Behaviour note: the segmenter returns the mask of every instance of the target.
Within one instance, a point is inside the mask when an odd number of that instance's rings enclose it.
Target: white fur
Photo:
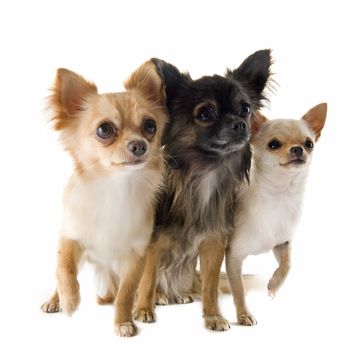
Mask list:
[[[199,194],[202,211],[204,212],[204,210],[207,206],[209,202],[211,196],[215,189],[217,185],[217,174],[216,170],[213,170],[209,172],[200,180],[198,192]]]
[[[135,254],[142,257],[150,240],[153,227],[153,218],[149,218],[151,206],[155,196],[155,186],[161,182],[161,176],[155,171],[142,169],[131,172],[116,171],[115,173],[89,180],[73,175],[66,188],[64,199],[63,221],[61,234],[65,237],[78,241],[85,252],[85,259],[97,265],[100,279],[109,279],[111,274],[121,276],[129,261]]]
[[[260,254],[268,251],[279,245],[291,240],[300,216],[304,190],[304,186],[307,174],[307,166],[297,171],[292,169],[270,168],[270,171],[258,169],[253,161],[251,173],[251,184],[245,188],[241,194],[241,207],[235,218],[235,229],[230,244],[231,256],[242,260],[247,256]]]

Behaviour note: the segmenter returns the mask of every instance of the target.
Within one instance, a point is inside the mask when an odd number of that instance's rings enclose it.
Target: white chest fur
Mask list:
[[[88,260],[113,270],[118,274],[120,260],[128,258],[134,254],[143,255],[151,236],[153,225],[153,214],[152,203],[154,199],[156,187],[160,182],[159,176],[151,172],[147,174],[144,169],[142,174],[132,173],[127,174],[123,173],[88,181],[82,179],[77,176],[72,177],[66,189],[64,199],[64,209],[62,233],[65,237],[76,240],[81,244]]]
[[[249,255],[256,255],[271,250],[276,246],[291,240],[300,216],[304,189],[304,185],[306,174],[302,174],[296,178],[288,179],[282,183],[275,182],[271,183],[257,182],[253,175],[251,185],[242,193],[241,202],[241,207],[235,218],[235,230],[231,242],[231,249],[234,255],[243,258]]]

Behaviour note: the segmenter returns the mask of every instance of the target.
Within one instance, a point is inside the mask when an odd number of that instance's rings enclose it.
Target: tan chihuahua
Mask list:
[[[80,301],[79,284],[77,279],[78,269],[85,260],[95,265],[100,287],[98,302],[103,304],[115,301],[116,312],[115,323],[115,332],[121,336],[133,336],[137,331],[132,319],[132,308],[137,287],[143,271],[145,251],[151,238],[156,195],[162,184],[163,160],[161,145],[161,134],[166,121],[166,113],[163,99],[164,95],[162,82],[153,63],[150,60],[137,69],[125,84],[126,92],[98,94],[96,86],[68,69],[58,69],[50,102],[55,130],[60,131],[60,139],[64,147],[73,157],[76,167],[65,189],[63,200],[64,206],[62,227],[58,244],[57,277],[57,290],[48,302],[42,305],[43,312],[57,312],[61,310],[69,316],[77,309]]]
[[[252,135],[253,160],[251,172],[250,185],[245,187],[240,195],[240,204],[235,219],[235,227],[226,252],[226,269],[235,303],[238,322],[243,325],[256,325],[256,320],[248,310],[245,300],[241,271],[243,261],[249,255],[257,255],[272,249],[279,264],[268,284],[269,295],[274,296],[288,274],[290,266],[290,247],[296,225],[299,219],[301,212],[305,184],[312,156],[314,144],[319,138],[326,119],[327,105],[323,102],[310,110],[299,120],[283,119],[269,120],[258,112],[252,122]]]

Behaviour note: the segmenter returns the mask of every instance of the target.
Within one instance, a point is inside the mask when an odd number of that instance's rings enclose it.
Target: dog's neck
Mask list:
[[[290,195],[294,196],[298,196],[302,199],[308,173],[308,167],[301,169],[296,169],[270,168],[263,167],[259,161],[260,160],[253,159],[250,177],[250,187],[262,195],[267,196],[286,196]]]

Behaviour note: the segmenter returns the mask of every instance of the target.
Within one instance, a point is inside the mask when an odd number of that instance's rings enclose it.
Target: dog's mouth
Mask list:
[[[247,145],[247,139],[241,139],[240,141],[222,142],[218,141],[210,143],[209,146],[209,150],[215,152],[219,154],[223,154],[223,155],[239,151],[245,146]]]
[[[301,166],[307,163],[306,162],[304,159],[298,158],[297,159],[293,159],[288,162],[284,163],[280,163],[280,165],[285,167],[292,166]]]
[[[138,159],[136,160],[130,161],[126,161],[119,163],[112,163],[113,166],[121,167],[125,167],[132,166],[130,167],[137,166],[141,166],[145,165],[146,161],[144,160]]]

